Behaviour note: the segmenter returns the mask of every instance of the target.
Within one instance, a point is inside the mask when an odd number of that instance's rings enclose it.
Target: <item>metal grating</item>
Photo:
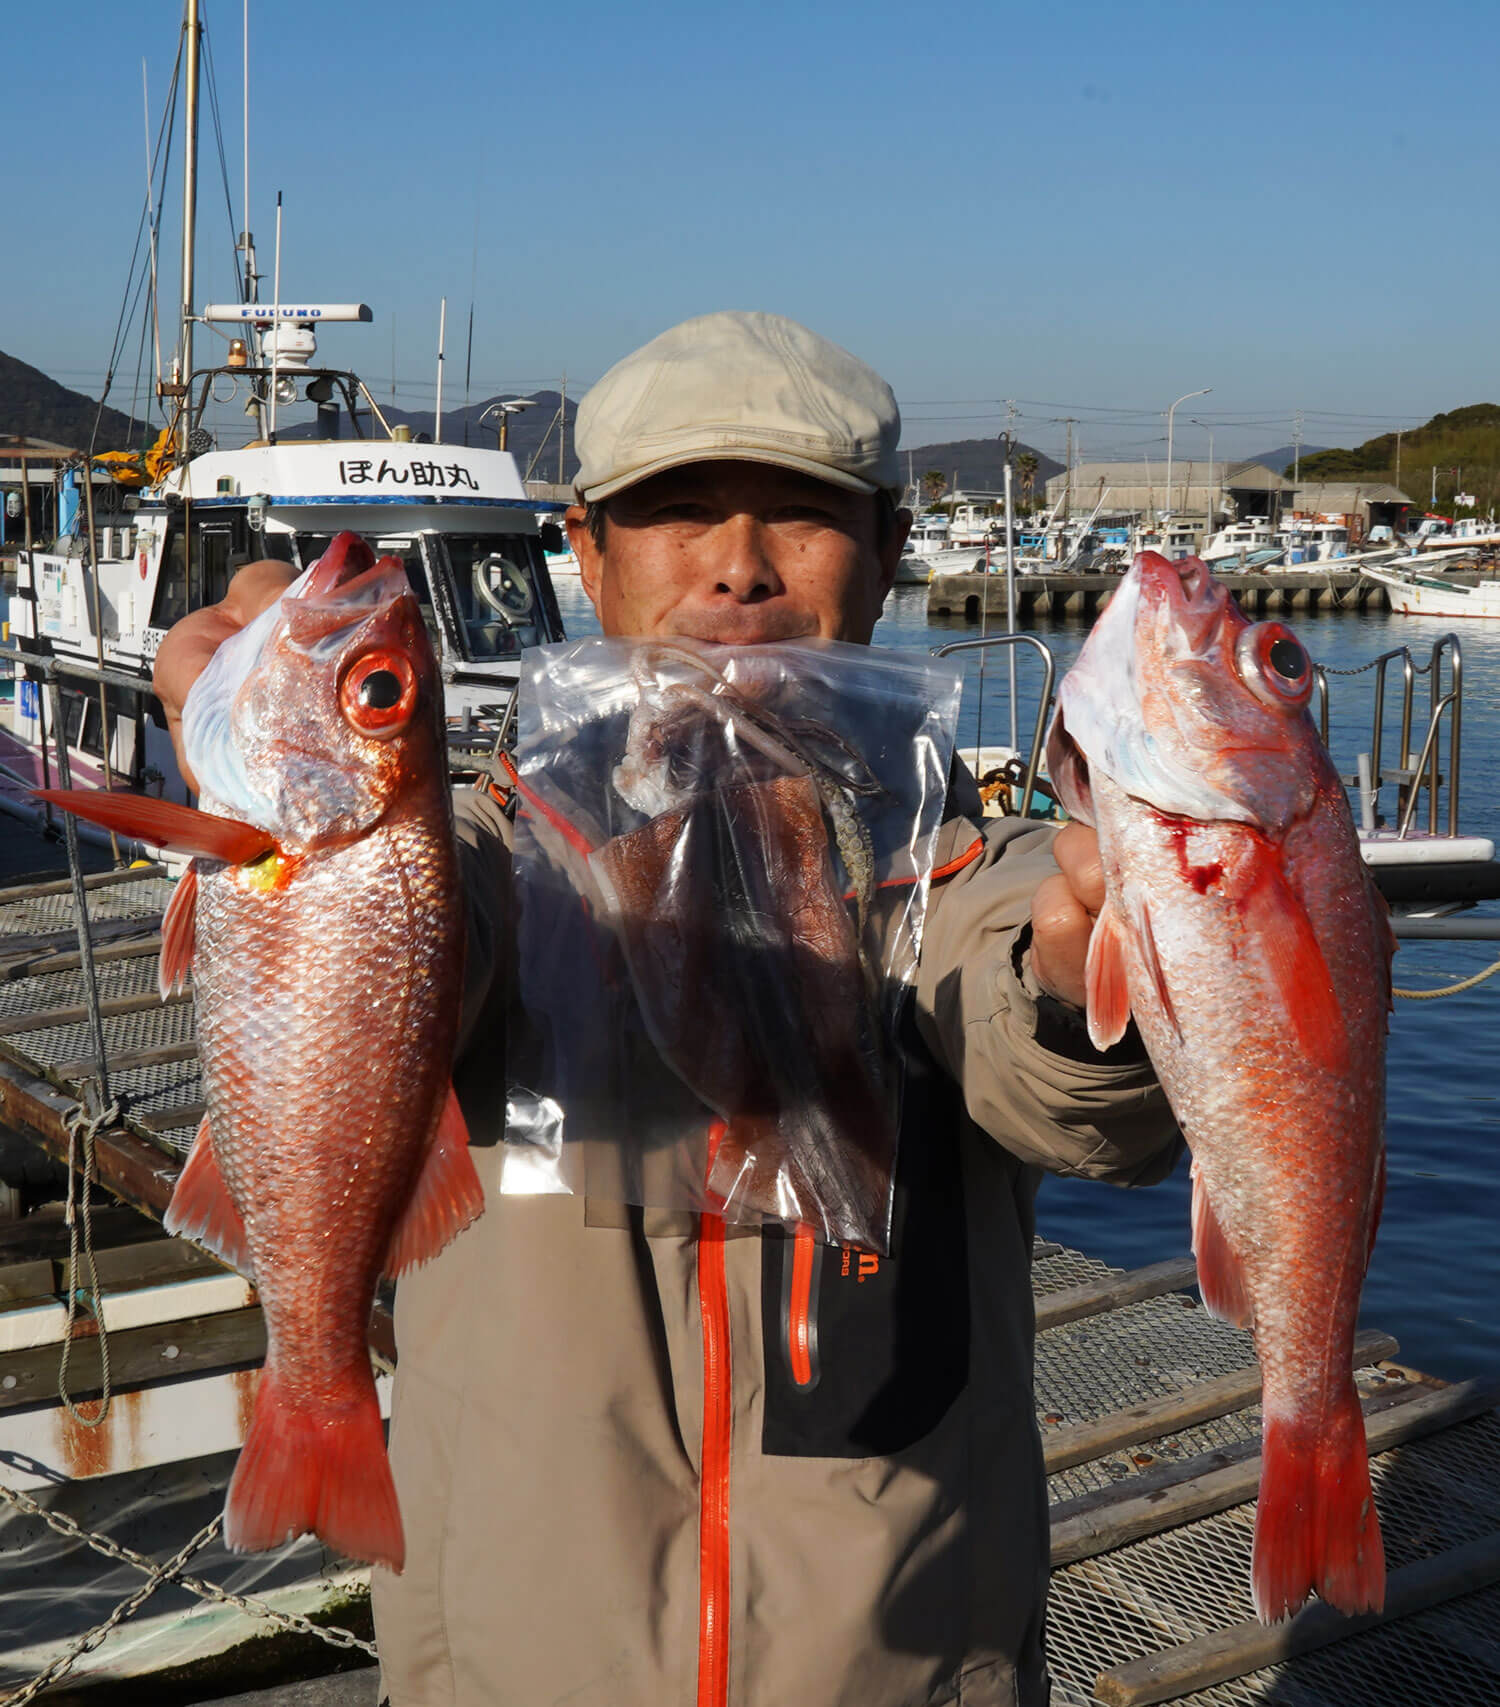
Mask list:
[[[0,982],[0,1035],[5,1035],[7,1019],[22,1018],[54,1008],[83,1005],[85,997],[82,975],[79,970],[67,970]],[[143,995],[155,990],[157,978],[157,955],[143,953],[123,959],[100,962],[96,967],[96,982],[102,999]]]
[[[1253,1617],[1249,1588],[1255,1507],[1245,1505],[1052,1573],[1047,1642],[1057,1707],[1090,1707],[1098,1672]],[[1500,1629],[1500,1587],[1431,1610],[1295,1660],[1182,1698],[1191,1707],[1341,1707],[1356,1700],[1364,1707],[1469,1707],[1500,1699],[1500,1642],[1484,1632]],[[1493,1413],[1382,1455],[1373,1461],[1371,1470],[1392,1570],[1500,1529],[1500,1420]]]
[[[171,898],[174,884],[163,876],[118,884],[99,885],[86,892],[90,920],[147,919],[164,911]],[[72,892],[65,892],[0,903],[0,948],[5,938],[71,932],[76,929]]]
[[[104,1018],[103,1027],[107,1059],[148,1050],[189,1045],[195,1040],[194,1011],[192,1002],[180,1002]],[[43,1068],[93,1059],[93,1031],[86,1021],[19,1034],[10,1039],[10,1048]]]

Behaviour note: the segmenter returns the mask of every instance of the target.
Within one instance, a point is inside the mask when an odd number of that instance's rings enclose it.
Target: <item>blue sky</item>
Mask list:
[[[1230,8],[1194,3],[896,6],[881,4],[495,4],[493,0],[251,0],[251,225],[269,274],[276,190],[284,191],[283,295],[370,302],[376,324],[326,332],[322,354],[358,367],[383,396],[407,405],[431,406],[439,297],[449,297],[448,401],[461,386],[468,305],[475,300],[474,395],[593,380],[620,355],[679,318],[720,307],[767,307],[804,320],[880,367],[902,399],[909,445],[1000,431],[1006,397],[1020,400],[1020,435],[1055,450],[1073,413],[1084,454],[1156,454],[1165,406],[1182,391],[1214,387],[1177,413],[1178,454],[1202,455],[1209,421],[1221,456],[1285,444],[1299,407],[1309,442],[1345,443],[1500,393],[1494,338],[1500,6],[1444,0],[1420,10],[1374,1]],[[74,0],[47,29],[37,7],[8,30],[6,94],[13,197],[0,294],[0,348],[84,390],[101,383],[145,190],[141,60],[146,59],[154,131],[177,47],[179,0]],[[205,0],[238,222],[241,196],[241,0]],[[210,127],[204,129],[199,302],[232,294],[229,224]],[[164,221],[163,280],[175,279],[176,170]]]

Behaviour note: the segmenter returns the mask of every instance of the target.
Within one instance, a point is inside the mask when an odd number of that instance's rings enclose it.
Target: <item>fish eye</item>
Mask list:
[[[377,651],[364,655],[348,669],[339,687],[340,708],[347,722],[359,732],[379,738],[389,738],[406,727],[415,709],[418,696],[418,685],[415,671],[407,658],[395,652]]]
[[[1267,703],[1279,708],[1300,709],[1311,697],[1314,672],[1312,662],[1302,645],[1283,623],[1271,622],[1252,625],[1243,631],[1236,646],[1236,663],[1242,679],[1251,692]]]
[[[357,690],[357,700],[361,707],[375,709],[390,709],[398,704],[402,693],[402,683],[394,672],[382,669],[373,671],[363,677]]]
[[[1300,645],[1288,636],[1282,636],[1275,639],[1268,648],[1267,657],[1273,668],[1281,675],[1289,679],[1299,679],[1307,670],[1307,658]]]

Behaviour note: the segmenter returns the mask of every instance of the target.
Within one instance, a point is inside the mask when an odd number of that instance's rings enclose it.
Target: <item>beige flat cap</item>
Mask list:
[[[887,490],[898,502],[905,487],[898,465],[899,409],[890,387],[870,367],[836,345],[789,319],[767,313],[727,311],[690,319],[668,330],[615,365],[581,400],[575,424],[575,446],[581,462],[574,486],[583,502],[598,501],[668,468],[704,460],[751,460],[793,469],[856,492]]]

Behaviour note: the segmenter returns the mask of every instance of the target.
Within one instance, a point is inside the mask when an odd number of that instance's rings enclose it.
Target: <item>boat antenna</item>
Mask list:
[[[474,302],[472,294],[469,308],[465,374],[464,409],[464,446],[468,446],[469,434],[470,382],[471,378],[474,314]]]
[[[251,269],[253,265],[253,241],[250,235],[249,220],[249,59],[248,54],[249,32],[249,0],[244,0],[242,34],[242,159],[243,181],[242,216],[242,242],[247,252],[244,300],[255,300],[251,293]]]
[[[185,125],[184,202],[182,248],[181,322],[179,368],[176,380],[184,389],[178,400],[179,455],[183,463],[187,462],[191,412],[189,395],[193,362],[193,306],[195,291],[194,267],[196,212],[200,62],[202,33],[197,0],[187,0],[185,26],[187,69]]]
[[[272,333],[272,354],[270,384],[270,425],[267,442],[275,444],[277,425],[277,398],[280,319],[280,287],[282,232],[282,192],[278,189],[276,203]]]
[[[442,414],[446,303],[446,295],[441,300],[437,360],[436,406],[434,428],[434,444],[442,443]]]
[[[144,55],[142,59],[143,111],[145,150],[149,255],[150,305],[152,324],[154,360],[154,380],[159,384],[162,376],[159,304],[158,297],[158,228],[155,204],[153,166],[149,118],[149,101],[147,63]]]

